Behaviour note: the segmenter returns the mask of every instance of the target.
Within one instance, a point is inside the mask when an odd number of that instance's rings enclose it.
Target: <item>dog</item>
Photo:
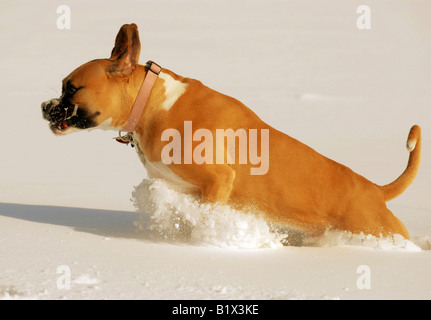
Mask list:
[[[358,234],[370,234],[378,237],[399,234],[409,240],[409,234],[402,222],[386,207],[386,202],[398,196],[412,183],[418,172],[421,152],[421,136],[420,127],[415,125],[411,128],[407,142],[409,157],[407,168],[395,181],[383,186],[376,185],[345,166],[325,157],[306,145],[266,124],[252,111],[238,100],[211,89],[197,80],[183,77],[152,62],[142,65],[138,63],[141,48],[137,25],[132,23],[123,25],[117,34],[110,58],[93,60],[81,65],[63,80],[62,97],[42,103],[42,112],[56,136],[78,131],[99,128],[120,131],[117,141],[133,144],[150,177],[164,179],[189,192],[199,194],[203,202],[221,203],[258,212],[263,212],[272,223],[289,227],[309,235],[318,235],[329,229],[343,230]],[[261,143],[261,158],[267,152],[269,165],[256,174],[250,174],[256,167],[256,162],[250,162],[252,154],[245,153],[238,148],[216,142],[207,135],[216,136],[223,129],[235,132],[234,139],[240,139],[240,133],[249,130],[249,142]],[[185,138],[180,143],[172,144],[178,135]],[[184,152],[174,154],[180,147],[184,147]],[[245,154],[243,161],[235,162],[232,158],[240,159]],[[191,135],[191,125],[197,130]]]

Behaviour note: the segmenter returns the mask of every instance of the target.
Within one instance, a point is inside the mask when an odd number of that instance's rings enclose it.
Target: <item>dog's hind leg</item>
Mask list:
[[[383,222],[384,223],[382,223],[384,227],[383,235],[392,235],[397,234],[401,235],[406,239],[410,239],[410,237],[406,227],[404,225],[389,209],[387,209],[382,218]]]

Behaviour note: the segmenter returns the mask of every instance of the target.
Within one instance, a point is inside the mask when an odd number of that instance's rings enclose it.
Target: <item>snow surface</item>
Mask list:
[[[0,299],[431,299],[431,114],[430,110],[431,92],[431,3],[427,1],[380,0],[368,2],[372,16],[371,30],[358,30],[356,8],[363,3],[355,0],[211,1],[139,1],[123,0],[120,8],[117,1],[71,1],[71,30],[57,30],[57,0],[40,2],[3,0],[0,4],[1,80],[0,126],[3,130],[0,148]],[[404,194],[388,203],[388,207],[405,223],[412,237],[412,241],[397,238],[383,239],[330,231],[318,239],[302,239],[302,246],[283,246],[283,232],[291,239],[298,235],[273,228],[262,219],[224,206],[209,206],[169,188],[164,182],[149,179],[134,150],[113,142],[114,132],[96,131],[55,138],[41,116],[40,102],[60,96],[62,78],[78,66],[91,59],[109,57],[119,26],[134,21],[139,27],[142,45],[140,62],[153,60],[176,73],[198,79],[210,87],[239,99],[251,108],[266,122],[379,184],[393,181],[404,170],[408,155],[405,146],[408,131],[413,124],[421,125],[423,133],[422,164],[417,178]],[[361,289],[361,266],[368,266],[371,287]]]

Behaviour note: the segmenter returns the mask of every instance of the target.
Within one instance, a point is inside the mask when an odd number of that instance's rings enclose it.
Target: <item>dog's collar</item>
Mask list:
[[[158,76],[162,69],[160,65],[152,61],[148,61],[146,64],[146,68],[148,68],[146,75],[136,98],[129,117],[128,122],[124,128],[119,132],[119,136],[115,138],[118,142],[127,144],[131,142],[132,134],[135,129],[144,110],[148,100],[154,84]],[[124,136],[120,135],[122,131],[129,132]]]

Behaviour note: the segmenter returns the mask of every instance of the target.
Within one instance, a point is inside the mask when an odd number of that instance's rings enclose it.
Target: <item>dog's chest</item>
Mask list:
[[[158,179],[162,179],[167,181],[173,184],[182,189],[195,189],[198,187],[183,179],[179,176],[175,174],[172,170],[161,161],[151,162],[147,157],[140,146],[138,142],[140,137],[135,136],[134,143],[136,151],[141,161],[144,165],[150,178]]]
[[[141,161],[144,165],[150,178],[156,178],[165,180],[183,189],[196,189],[196,186],[186,181],[176,174],[166,165],[162,161],[152,162],[148,159],[140,145],[140,136],[135,132],[133,136],[133,141],[138,155]],[[160,103],[159,108],[164,111],[169,111],[176,102],[185,92],[188,84],[182,82],[174,79],[171,75],[161,72],[158,77],[162,80],[163,88],[163,101]]]

